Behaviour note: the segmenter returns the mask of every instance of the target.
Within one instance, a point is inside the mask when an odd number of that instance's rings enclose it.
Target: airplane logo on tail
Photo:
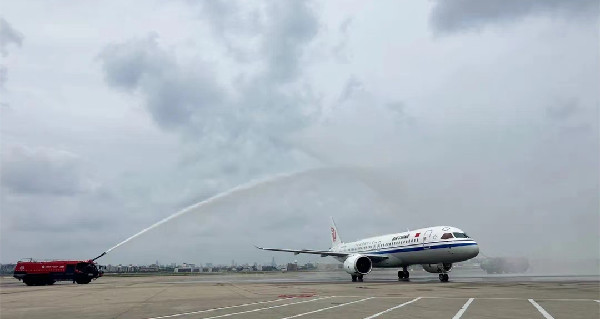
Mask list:
[[[332,237],[333,242],[336,242],[337,236],[335,228],[331,227],[331,231]]]

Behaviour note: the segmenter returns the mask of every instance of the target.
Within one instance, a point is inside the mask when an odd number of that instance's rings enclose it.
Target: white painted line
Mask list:
[[[457,319],[461,318],[461,317],[466,310],[474,299],[475,298],[470,298],[457,313],[452,319]]]
[[[274,306],[255,309],[241,312],[225,314],[223,315],[216,316],[205,318],[203,319],[211,319],[218,318],[227,317],[235,315],[250,313],[265,310],[277,308],[284,307],[292,305],[305,303],[312,302],[319,300],[331,298],[331,297],[327,296],[329,297],[324,297],[308,300],[280,305]]]
[[[600,303],[600,300],[593,300],[596,302]]]
[[[370,316],[363,319],[371,319],[379,316],[386,313],[402,307],[409,304],[414,302],[417,301],[423,297],[419,297],[412,300],[396,306]]]
[[[561,299],[541,298],[537,298],[538,301],[564,301],[573,302],[578,301],[576,302],[587,301],[593,301],[600,302],[599,300],[589,299],[574,299],[576,298],[568,299]],[[528,300],[528,298],[503,297],[479,297],[476,299],[487,300]],[[464,300],[465,297],[447,297],[423,296],[422,299],[434,299],[455,300]],[[381,299],[401,299],[408,298],[405,296],[378,296],[374,298]],[[331,296],[337,298],[353,298],[351,297],[360,298],[365,296],[345,295],[341,295],[337,296]]]
[[[555,319],[532,299],[528,299],[531,304],[547,319]]]
[[[284,298],[280,299],[259,302],[243,304],[239,305],[223,307],[209,309],[197,311],[174,314],[156,317],[146,318],[149,319],[157,319],[170,318],[189,315],[203,313],[229,309],[249,306],[254,305],[270,303],[281,301],[289,300],[295,298]],[[323,298],[319,298],[308,301],[302,301],[306,302],[315,301],[321,299],[329,298],[331,297],[325,297]],[[289,305],[288,303],[284,305]],[[261,309],[266,309],[265,307]],[[294,304],[296,303],[291,303]]]
[[[592,299],[536,299],[539,301],[592,301]]]
[[[292,316],[283,318],[281,319],[286,319],[295,318],[314,313],[320,312],[326,310],[340,307],[355,303],[361,302],[364,301],[375,298],[373,297],[368,297],[370,298],[365,298],[363,299],[345,303],[320,309],[313,311],[308,312],[299,314]]]

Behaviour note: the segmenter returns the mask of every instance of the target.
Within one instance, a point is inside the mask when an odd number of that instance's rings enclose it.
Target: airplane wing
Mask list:
[[[291,252],[296,255],[301,254],[314,254],[319,255],[322,257],[332,256],[333,257],[346,257],[352,254],[351,253],[339,252],[328,251],[303,249],[299,250],[293,249],[269,248],[254,246],[257,248],[263,250],[274,251],[287,252]],[[389,258],[388,256],[384,255],[375,254],[371,254],[357,253],[368,257],[374,261],[379,261],[384,260]]]

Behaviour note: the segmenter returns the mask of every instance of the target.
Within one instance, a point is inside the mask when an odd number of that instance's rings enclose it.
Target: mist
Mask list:
[[[99,261],[104,264],[197,263],[270,263],[272,256],[281,263],[293,260],[335,262],[326,258],[259,251],[254,246],[329,249],[329,216],[334,216],[343,241],[437,225],[460,227],[478,242],[482,256],[526,256],[539,272],[597,273],[600,256],[600,182],[598,17],[588,14],[599,7],[592,0],[563,5],[555,1],[529,1],[502,5],[494,0],[474,11],[472,1],[393,2],[361,3],[294,1],[244,4],[209,1],[161,3],[154,7],[141,3],[77,6],[65,11],[50,7],[44,15],[29,11],[31,4],[8,3],[3,14],[3,70],[10,69],[10,81],[2,78],[3,101],[1,125],[0,262],[7,263],[23,258],[92,258],[135,234],[185,208],[216,196],[222,199],[199,206],[119,246]],[[296,172],[307,172],[223,197],[219,196],[247,183]],[[58,27],[39,31],[56,19],[91,28]],[[136,21],[114,14],[115,10],[139,12]],[[179,23],[155,23],[156,19],[175,20]]]

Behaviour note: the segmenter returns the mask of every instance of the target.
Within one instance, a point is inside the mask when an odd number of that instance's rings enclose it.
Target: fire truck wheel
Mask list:
[[[80,279],[76,279],[77,284],[87,284],[91,282],[91,279],[87,278],[78,278]]]
[[[28,286],[33,286],[34,284],[35,283],[28,278],[23,278],[23,282]]]

